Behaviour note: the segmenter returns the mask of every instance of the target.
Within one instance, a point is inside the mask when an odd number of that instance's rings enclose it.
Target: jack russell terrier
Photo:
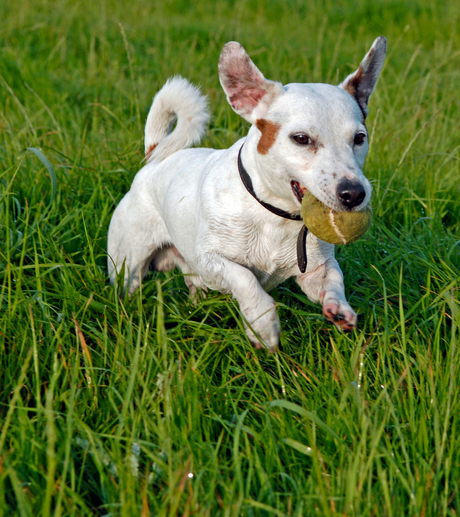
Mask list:
[[[136,174],[131,187],[114,212],[108,234],[108,270],[113,284],[121,273],[125,290],[133,294],[152,264],[157,271],[168,271],[180,267],[193,298],[199,290],[212,289],[231,294],[239,303],[248,338],[259,348],[275,349],[279,341],[280,327],[274,299],[266,292],[293,275],[303,292],[313,301],[321,303],[324,316],[339,328],[347,331],[355,329],[357,316],[345,298],[343,276],[334,255],[334,246],[308,232],[303,251],[309,261],[299,270],[296,242],[303,223],[300,217],[301,202],[306,189],[331,209],[338,211],[360,211],[369,204],[372,189],[362,170],[368,147],[368,135],[365,123],[369,100],[382,68],[386,51],[386,38],[378,37],[357,69],[338,86],[326,84],[282,84],[265,78],[239,43],[231,41],[224,46],[219,60],[218,71],[222,87],[232,108],[251,124],[248,134],[228,149],[188,148],[201,140],[209,119],[208,101],[197,88],[181,77],[171,78],[155,96],[146,122],[145,135],[146,165]]]

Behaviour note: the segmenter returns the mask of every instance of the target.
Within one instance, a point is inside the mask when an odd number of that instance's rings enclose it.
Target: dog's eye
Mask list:
[[[291,135],[291,137],[297,144],[302,145],[308,145],[312,143],[311,139],[308,135],[303,133],[301,133],[297,134]]]
[[[359,146],[363,144],[365,140],[366,136],[366,134],[364,133],[357,133],[354,137],[354,144]]]

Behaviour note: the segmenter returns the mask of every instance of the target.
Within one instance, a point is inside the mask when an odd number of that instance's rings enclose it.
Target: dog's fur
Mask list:
[[[338,86],[323,84],[290,84],[285,86],[264,77],[239,43],[231,42],[224,45],[218,67],[221,84],[233,109],[252,125],[247,136],[226,150],[184,149],[201,140],[209,118],[206,98],[185,79],[178,77],[169,80],[155,96],[146,124],[145,137],[146,165],[137,173],[130,190],[118,205],[110,224],[108,240],[108,265],[111,281],[115,282],[119,273],[124,272],[124,287],[131,293],[137,288],[152,262],[157,271],[165,271],[180,267],[193,297],[198,290],[213,289],[232,294],[239,304],[249,338],[255,345],[275,349],[279,340],[280,326],[273,298],[266,292],[293,275],[311,301],[322,303],[324,316],[345,331],[356,327],[356,315],[346,300],[342,273],[334,257],[334,247],[309,233],[306,244],[308,263],[305,273],[299,271],[296,254],[296,240],[303,222],[283,218],[268,211],[247,191],[240,178],[237,165],[238,152],[244,143],[241,156],[258,198],[291,214],[299,214],[302,194],[307,189],[327,206],[338,211],[363,209],[369,203],[372,187],[361,171],[368,147],[365,122],[369,97],[372,93],[383,65],[386,49],[386,38],[378,37],[356,71],[349,76]]]

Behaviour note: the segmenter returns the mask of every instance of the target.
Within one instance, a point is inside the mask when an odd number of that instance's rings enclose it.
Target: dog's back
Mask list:
[[[145,150],[146,162],[154,161],[161,161],[172,154],[181,149],[187,148],[200,141],[206,129],[210,117],[207,99],[198,88],[182,77],[177,76],[168,80],[162,88],[155,96],[146,122],[145,133]]]

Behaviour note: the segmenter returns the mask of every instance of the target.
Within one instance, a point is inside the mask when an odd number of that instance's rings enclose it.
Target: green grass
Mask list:
[[[457,1],[386,0],[342,2],[303,0],[99,1],[4,0],[0,10],[0,515],[41,516],[313,516],[456,516],[460,514],[460,350],[460,170],[459,166],[460,8]],[[253,348],[245,336],[234,301],[215,292],[196,306],[191,304],[180,274],[150,275],[132,299],[120,300],[106,279],[106,233],[114,208],[128,188],[143,159],[143,124],[153,95],[170,75],[180,74],[200,84],[209,95],[214,115],[204,146],[228,147],[248,129],[226,103],[215,69],[222,44],[235,38],[243,44],[267,77],[287,82],[338,82],[357,66],[374,39],[381,34],[388,36],[388,59],[371,102],[368,124],[372,143],[365,169],[374,186],[374,227],[366,238],[338,251],[351,304],[360,314],[358,331],[342,335],[323,320],[320,310],[290,281],[274,290],[282,323],[281,351],[273,356]]]

